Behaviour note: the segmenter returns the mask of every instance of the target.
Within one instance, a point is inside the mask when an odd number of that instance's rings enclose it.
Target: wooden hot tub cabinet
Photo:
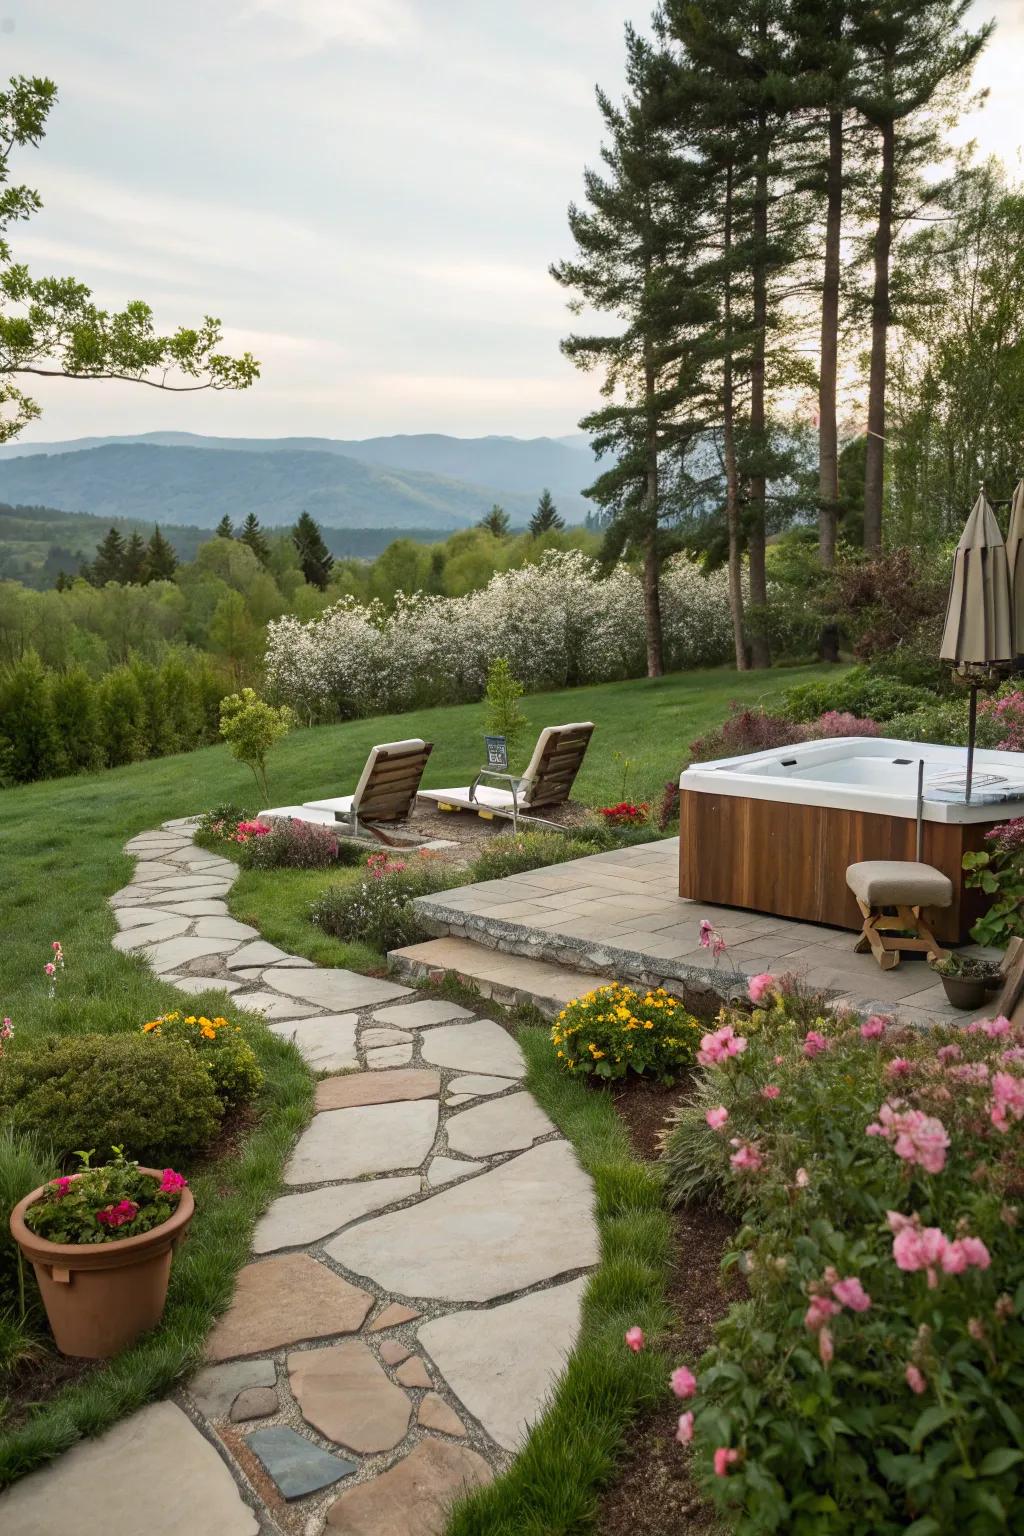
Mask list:
[[[916,822],[905,817],[680,789],[680,897],[854,930],[862,928],[862,917],[844,878],[851,863],[867,860],[915,860]],[[987,823],[923,822],[923,860],[946,873],[953,883],[953,906],[929,912],[935,936],[947,944],[966,941],[970,927],[988,906],[983,892],[966,889],[961,864],[963,852],[981,850],[985,833],[999,818]]]

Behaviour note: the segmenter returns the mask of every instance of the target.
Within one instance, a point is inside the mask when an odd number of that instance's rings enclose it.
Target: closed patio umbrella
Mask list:
[[[1010,581],[1006,547],[994,514],[982,489],[966,524],[956,551],[939,658],[951,662],[970,688],[969,734],[965,800],[970,801],[975,747],[978,687],[1007,669],[1013,658]]]
[[[1006,544],[1011,596],[1011,635],[1014,658],[1024,657],[1024,478],[1016,486],[1011,503],[1011,512]]]

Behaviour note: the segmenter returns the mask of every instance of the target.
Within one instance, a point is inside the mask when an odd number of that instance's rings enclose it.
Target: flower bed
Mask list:
[[[697,1050],[700,1028],[696,1019],[662,988],[642,994],[616,982],[594,990],[570,1002],[558,1015],[550,1034],[563,1070],[579,1076],[594,1075],[602,1079],[623,1078],[630,1072],[648,1075],[670,1085],[680,1073],[692,1066]]]
[[[1018,1412],[1024,1386],[1024,1253],[1018,1233],[1018,1201],[1024,1186],[1024,1033],[1004,1019],[922,1033],[878,1016],[809,1016],[807,1000],[762,977],[753,1016],[730,1014],[702,1042],[694,1101],[679,1112],[666,1140],[663,1160],[674,1199],[712,1198],[741,1214],[743,1224],[730,1260],[746,1269],[751,1299],[732,1309],[694,1375],[673,1383],[687,1402],[678,1437],[694,1444],[696,1473],[737,1533],[939,1533],[960,1528],[983,1534],[1021,1529],[1024,1518],[1024,1426]]]

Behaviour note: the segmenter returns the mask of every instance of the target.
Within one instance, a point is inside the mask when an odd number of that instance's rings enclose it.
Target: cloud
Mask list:
[[[402,0],[256,0],[244,9],[238,18],[247,31],[262,21],[270,24],[275,48],[283,43],[291,51],[299,54],[319,51],[339,45],[371,49],[389,49],[405,46],[416,40],[420,32],[419,19],[412,5]]]

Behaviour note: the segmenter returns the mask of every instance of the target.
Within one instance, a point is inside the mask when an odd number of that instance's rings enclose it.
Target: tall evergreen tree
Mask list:
[[[606,405],[579,423],[591,435],[593,450],[610,464],[586,492],[609,516],[604,548],[608,557],[635,549],[642,562],[648,676],[660,676],[664,667],[660,596],[660,569],[667,545],[662,524],[677,510],[665,462],[671,452],[698,438],[704,425],[697,380],[704,363],[692,342],[707,318],[708,300],[693,280],[692,268],[701,226],[695,210],[703,194],[698,170],[674,148],[672,106],[675,66],[663,48],[626,27],[627,97],[619,108],[599,89],[598,102],[606,133],[603,175],[588,169],[584,175],[588,208],[571,205],[568,219],[578,255],[551,267],[553,277],[575,295],[574,308],[590,307],[617,320],[614,330],[602,335],[569,335],[561,350],[583,370],[603,369]]]
[[[220,520],[216,527],[215,536],[226,539],[231,539],[235,536],[232,521],[226,513]]]
[[[146,544],[138,530],[133,530],[125,544],[120,581],[128,585],[142,585],[147,578]]]
[[[564,519],[558,512],[549,490],[545,487],[539,499],[537,508],[529,523],[529,533],[534,536],[540,536],[548,532],[563,529],[565,525]]]
[[[266,566],[269,560],[270,551],[268,542],[255,513],[249,513],[245,519],[238,537],[239,542],[246,544],[252,551],[262,565]]]
[[[334,561],[323,539],[320,528],[308,512],[302,511],[293,531],[292,540],[297,552],[305,581],[321,590],[326,590]]]
[[[111,527],[99,545],[91,565],[89,578],[94,585],[101,587],[110,582],[120,582],[124,580],[125,558],[125,542],[121,534],[115,527]]]
[[[146,559],[147,581],[169,581],[173,576],[178,564],[177,556],[173,547],[163,535],[156,525],[147,546]]]
[[[920,171],[939,157],[943,133],[956,97],[966,90],[972,65],[989,38],[994,22],[971,32],[963,27],[971,0],[889,0],[882,6],[858,0],[854,33],[858,53],[852,103],[876,135],[878,156],[873,238],[871,244],[872,279],[870,303],[871,342],[864,494],[864,548],[873,555],[881,552],[885,454],[888,336],[893,317],[891,271],[894,230],[909,210],[927,197]]]
[[[495,537],[500,539],[506,537],[510,531],[510,519],[506,511],[499,504],[494,504],[489,511],[480,521],[478,526],[488,531]]]

